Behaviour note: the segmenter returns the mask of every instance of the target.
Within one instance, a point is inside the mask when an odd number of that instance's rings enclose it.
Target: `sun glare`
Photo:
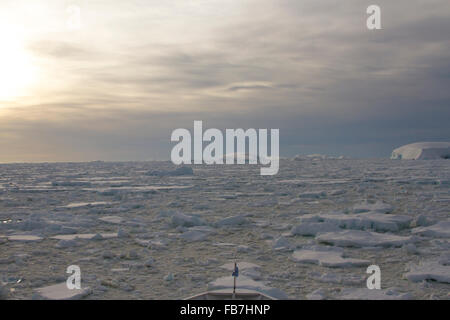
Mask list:
[[[23,41],[18,36],[11,33],[1,32],[0,37],[0,100],[12,100],[26,94],[26,90],[32,83],[35,77],[35,70],[33,66],[30,54],[25,50]]]

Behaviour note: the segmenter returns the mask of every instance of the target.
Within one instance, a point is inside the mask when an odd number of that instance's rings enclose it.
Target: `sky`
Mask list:
[[[342,1],[320,0],[123,0],[1,0],[0,7],[0,162],[9,162],[166,160],[174,143],[170,142],[171,131],[178,128],[193,129],[193,120],[202,120],[204,128],[269,128],[280,129],[280,154],[285,157],[315,153],[362,158],[389,157],[392,150],[404,144],[421,141],[450,141],[450,2],[446,0],[350,0]],[[366,9],[371,3],[381,6],[381,30],[368,30]]]

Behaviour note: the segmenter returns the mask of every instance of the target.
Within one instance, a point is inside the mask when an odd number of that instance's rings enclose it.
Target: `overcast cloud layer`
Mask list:
[[[26,51],[32,56],[38,79],[21,98],[0,102],[0,162],[23,161],[63,161],[168,159],[173,145],[170,141],[171,130],[183,127],[192,130],[193,120],[204,120],[204,127],[229,128],[280,128],[280,155],[319,153],[360,157],[388,157],[392,149],[403,144],[419,141],[450,141],[450,2],[446,0],[347,1],[299,0],[211,0],[117,1],[107,0],[71,1],[3,1],[0,5],[0,27],[22,38]],[[366,28],[366,6],[376,3],[382,8],[382,30],[371,31]],[[81,8],[82,29],[71,32],[65,27],[67,6],[73,3]]]

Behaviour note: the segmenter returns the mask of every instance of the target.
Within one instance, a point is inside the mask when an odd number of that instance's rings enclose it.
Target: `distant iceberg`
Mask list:
[[[333,156],[326,155],[322,154],[311,154],[307,155],[297,155],[292,158],[292,159],[296,161],[311,160],[317,161],[320,160],[333,160],[337,159],[340,160],[345,159],[347,158],[342,155],[337,157]]]
[[[396,149],[392,151],[391,159],[421,160],[444,159],[450,159],[450,142],[421,142],[405,145]]]

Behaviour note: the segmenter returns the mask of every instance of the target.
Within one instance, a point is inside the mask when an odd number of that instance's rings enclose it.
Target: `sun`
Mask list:
[[[0,32],[0,84],[0,101],[5,100],[13,100],[25,94],[27,90],[32,83],[35,77],[35,69],[32,62],[31,55],[26,50],[23,42],[17,34],[4,32]]]

